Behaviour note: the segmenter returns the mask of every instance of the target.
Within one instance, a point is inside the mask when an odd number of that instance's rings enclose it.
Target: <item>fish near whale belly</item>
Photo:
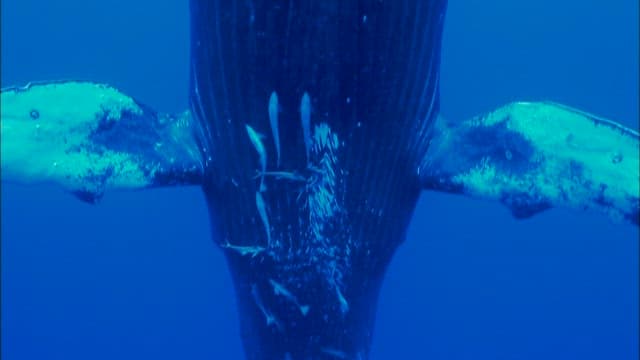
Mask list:
[[[192,27],[191,100],[193,114],[203,129],[201,141],[207,161],[205,173],[216,174],[205,179],[204,189],[217,232],[214,236],[225,250],[236,288],[246,355],[249,359],[303,358],[367,358],[372,335],[377,295],[386,266],[405,233],[420,190],[416,169],[428,146],[432,124],[438,112],[438,81],[440,45],[446,1],[351,2],[337,1],[192,1],[191,6]],[[247,129],[274,137],[262,142],[266,154],[256,157],[255,139],[248,137]],[[250,255],[234,249],[261,248]],[[269,158],[265,170],[258,159]]]

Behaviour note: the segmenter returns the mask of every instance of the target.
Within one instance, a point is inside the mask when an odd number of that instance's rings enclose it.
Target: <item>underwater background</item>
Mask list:
[[[54,187],[45,185],[28,187],[2,183],[2,359],[242,359],[242,353],[233,288],[224,258],[212,241],[204,198],[197,187],[108,193],[98,206],[88,205]],[[392,261],[381,293],[371,359],[637,359],[639,355],[638,227],[614,223],[600,214],[553,209],[525,221],[517,221],[499,204],[438,193],[423,193],[405,241]],[[593,1],[561,0],[462,0],[449,3],[443,42],[441,86],[441,114],[452,119],[465,119],[515,100],[553,100],[638,128],[638,2],[633,0]],[[1,5],[1,86],[22,85],[35,80],[78,79],[109,83],[159,111],[176,112],[187,109],[189,37],[188,2],[181,0],[160,1],[2,0]]]

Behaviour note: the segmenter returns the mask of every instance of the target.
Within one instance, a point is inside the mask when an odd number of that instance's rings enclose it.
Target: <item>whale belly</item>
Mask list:
[[[396,247],[402,241],[420,190],[417,168],[428,146],[432,123],[438,112],[439,51],[446,1],[204,1],[192,0],[191,5],[192,27],[191,108],[203,129],[200,140],[206,156],[209,176],[204,188],[209,203],[216,241],[224,249],[234,278],[247,357],[251,359],[366,359],[374,323],[376,299],[384,272]]]

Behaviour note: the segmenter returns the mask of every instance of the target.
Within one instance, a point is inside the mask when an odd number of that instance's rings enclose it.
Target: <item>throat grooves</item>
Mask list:
[[[193,112],[202,125],[208,177],[204,188],[210,210],[215,237],[226,255],[234,279],[247,359],[367,359],[371,341],[378,293],[387,264],[403,238],[418,196],[417,167],[429,143],[431,123],[438,111],[438,76],[442,22],[446,2],[409,0],[387,1],[191,0],[192,30],[191,102]]]

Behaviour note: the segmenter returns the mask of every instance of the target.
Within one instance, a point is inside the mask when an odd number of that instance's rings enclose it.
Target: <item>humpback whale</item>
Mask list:
[[[526,217],[552,206],[600,209],[614,217],[638,223],[637,133],[607,120],[553,103],[515,103],[462,123],[450,123],[438,117],[438,50],[445,2],[424,3],[415,11],[416,40],[424,44],[423,51],[385,38],[379,22],[394,26],[399,9],[337,9],[325,4],[307,4],[308,8],[285,8],[262,4],[247,9],[237,4],[192,2],[192,82],[190,111],[176,115],[158,113],[112,87],[85,82],[52,82],[5,89],[2,93],[3,178],[24,182],[45,181],[58,183],[85,201],[96,202],[108,188],[134,188],[195,184],[203,186],[217,232],[216,239],[227,256],[235,280],[247,358],[363,358],[367,356],[378,288],[390,257],[402,239],[421,188],[458,193],[502,201],[518,217]],[[328,14],[354,14],[336,26]],[[313,23],[298,13],[320,19]],[[281,40],[288,29],[293,35]]]

